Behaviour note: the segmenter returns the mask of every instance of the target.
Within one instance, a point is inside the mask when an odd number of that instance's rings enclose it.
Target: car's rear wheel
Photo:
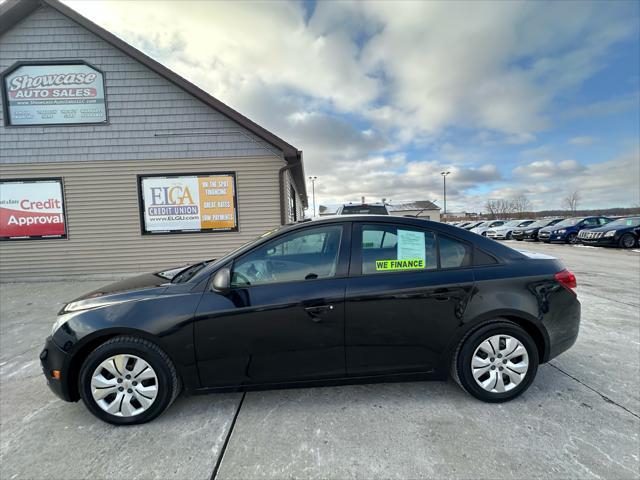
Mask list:
[[[179,381],[174,365],[164,351],[155,344],[145,339],[129,336],[120,336],[107,341],[91,353],[83,363],[79,377],[79,392],[86,406],[93,414],[102,420],[114,424],[138,424],[147,422],[158,416],[172,404],[180,390]]]
[[[452,375],[462,388],[475,397],[486,402],[496,403],[511,400],[524,392],[531,384],[536,375],[539,361],[537,348],[531,336],[518,325],[507,320],[495,320],[473,331],[461,341],[454,355],[452,365]]]
[[[619,243],[620,247],[629,249],[634,247],[636,244],[636,239],[632,234],[628,233],[626,233],[620,238]]]

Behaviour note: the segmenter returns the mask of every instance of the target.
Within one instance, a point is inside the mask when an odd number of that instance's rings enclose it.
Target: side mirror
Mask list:
[[[212,284],[212,288],[217,291],[224,293],[230,289],[231,281],[231,271],[229,267],[224,267],[216,272],[213,278]]]

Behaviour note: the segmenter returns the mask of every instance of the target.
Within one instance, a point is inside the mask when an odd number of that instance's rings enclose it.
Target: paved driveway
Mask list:
[[[476,401],[451,382],[415,382],[222,394],[179,399],[166,413],[148,425],[123,428],[114,427],[94,419],[81,404],[68,404],[51,395],[41,374],[37,356],[57,310],[66,301],[105,282],[0,284],[0,479],[21,478],[79,479],[84,478],[186,478],[190,479],[231,478],[405,478],[409,477],[502,478],[640,478],[640,253],[580,247],[511,243],[516,247],[545,252],[559,257],[578,275],[578,293],[584,309],[580,338],[574,348],[540,368],[534,385],[523,396],[508,404],[490,405]]]

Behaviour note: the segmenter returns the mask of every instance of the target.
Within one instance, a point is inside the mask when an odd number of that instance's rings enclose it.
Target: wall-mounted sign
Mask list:
[[[62,179],[14,180],[6,180],[0,181],[0,239],[4,240],[25,239],[41,239],[66,238],[66,225]]]
[[[103,73],[84,63],[43,64],[29,63],[13,67],[3,74],[3,99],[6,125],[30,125],[85,124],[106,123],[107,119]]]
[[[238,229],[236,198],[235,173],[212,173],[210,174],[188,174],[173,176],[165,175],[139,176],[139,184],[142,230],[145,234],[226,231],[234,231]]]

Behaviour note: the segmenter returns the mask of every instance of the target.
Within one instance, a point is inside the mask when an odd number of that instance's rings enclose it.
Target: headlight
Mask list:
[[[604,235],[604,237],[611,237],[615,235],[616,234],[616,230],[610,230],[612,231],[607,231]]]
[[[554,233],[557,234],[562,234],[566,233],[566,229],[558,229],[560,230],[555,230]]]
[[[66,323],[69,318],[69,315],[63,314],[58,316],[54,323],[52,327],[51,333],[52,337],[60,327]]]

